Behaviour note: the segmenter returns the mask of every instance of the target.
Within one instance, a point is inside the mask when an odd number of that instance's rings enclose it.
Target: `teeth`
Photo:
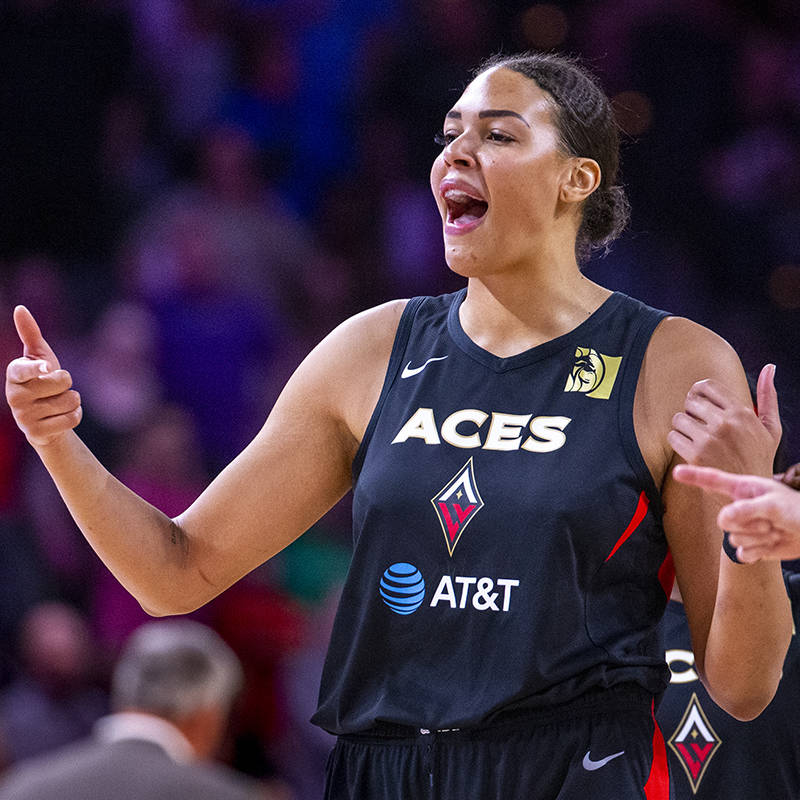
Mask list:
[[[474,197],[462,191],[455,189],[449,189],[444,194],[445,199],[449,200],[455,203],[463,204],[473,200],[479,200],[479,198]]]

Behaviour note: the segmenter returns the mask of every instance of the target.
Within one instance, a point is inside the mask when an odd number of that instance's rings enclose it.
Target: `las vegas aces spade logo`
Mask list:
[[[711,760],[723,743],[712,727],[700,704],[696,693],[693,694],[680,723],[668,741],[669,746],[677,756],[685,772],[694,794],[695,794]]]
[[[476,484],[472,457],[467,462],[437,495],[431,499],[445,537],[445,542],[451,557],[466,527],[484,505]]]

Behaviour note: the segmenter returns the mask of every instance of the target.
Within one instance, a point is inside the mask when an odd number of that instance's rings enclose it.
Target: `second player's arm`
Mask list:
[[[651,468],[657,462],[664,504],[664,525],[689,623],[698,672],[715,702],[738,719],[752,719],[769,703],[777,687],[791,634],[791,617],[779,563],[735,564],[722,553],[722,534],[715,522],[721,503],[713,497],[673,479],[672,468],[683,459],[664,441],[678,411],[694,427],[702,444],[697,450],[706,464],[736,471],[770,475],[774,450],[770,435],[752,411],[752,402],[744,373],[733,349],[715,334],[686,320],[671,318],[662,323],[655,333],[645,359],[637,396],[637,430]],[[701,421],[686,411],[689,388],[706,378],[725,393],[728,410]]]

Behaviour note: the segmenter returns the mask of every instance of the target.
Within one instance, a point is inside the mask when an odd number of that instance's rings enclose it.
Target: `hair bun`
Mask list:
[[[582,223],[577,236],[576,249],[579,260],[586,260],[594,251],[602,249],[607,254],[611,242],[618,238],[628,223],[630,216],[630,205],[624,188],[620,185],[613,185],[609,187],[599,187],[585,202]]]

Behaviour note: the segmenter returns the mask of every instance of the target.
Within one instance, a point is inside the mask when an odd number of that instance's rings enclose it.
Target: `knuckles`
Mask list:
[[[69,390],[72,386],[72,375],[67,371],[62,369],[58,369],[41,377],[39,382],[42,389],[45,393],[54,393]]]
[[[9,363],[6,370],[6,398],[16,424],[32,445],[47,445],[64,432],[77,426],[83,416],[80,393],[72,388],[72,375],[67,371],[60,368],[44,374],[31,370],[29,359],[19,358]]]
[[[40,399],[59,395],[71,389],[72,385],[72,376],[68,371],[61,369],[46,374],[38,375],[21,382],[10,377],[7,378],[6,393],[10,405],[32,403]],[[10,364],[7,373],[11,371]]]

